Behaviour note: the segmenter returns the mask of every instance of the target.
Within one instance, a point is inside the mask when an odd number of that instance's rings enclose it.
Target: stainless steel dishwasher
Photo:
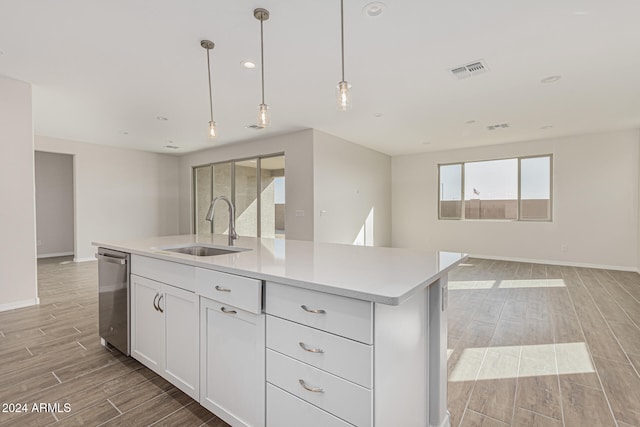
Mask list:
[[[129,276],[130,254],[105,248],[99,248],[96,257],[98,261],[98,272],[99,280],[98,284],[99,296],[99,336],[107,343],[126,355],[130,355],[130,301]]]

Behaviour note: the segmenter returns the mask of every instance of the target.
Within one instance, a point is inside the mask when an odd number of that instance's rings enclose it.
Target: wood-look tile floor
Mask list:
[[[640,275],[636,273],[475,259],[471,259],[451,272],[449,280],[449,378],[448,401],[453,427],[464,426],[640,426]]]
[[[100,345],[97,329],[97,262],[74,263],[68,258],[53,258],[38,261],[38,277],[40,305],[11,311],[0,312],[0,404],[26,404],[26,412],[16,412],[14,407],[0,407],[0,426],[98,426],[209,426],[222,427],[227,425],[178,389],[133,359],[124,356],[117,351],[109,351]],[[43,404],[60,404],[59,411],[36,410]],[[68,404],[71,411],[65,412],[64,404]]]
[[[453,426],[640,426],[640,275],[634,273],[473,259],[450,273],[449,356],[449,406]],[[228,426],[193,400],[135,360],[107,350],[100,345],[97,333],[97,262],[76,264],[60,258],[38,261],[40,306],[0,312],[0,404],[27,404],[27,413],[0,412],[0,426],[89,425],[158,426]],[[33,411],[33,404],[60,403],[60,412]],[[64,412],[64,403],[70,404],[70,412]]]

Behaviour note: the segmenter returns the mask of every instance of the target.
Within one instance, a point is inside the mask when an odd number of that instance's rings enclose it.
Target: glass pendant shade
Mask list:
[[[351,85],[345,81],[341,81],[337,86],[337,106],[340,111],[345,111],[351,109],[352,105],[351,89]]]
[[[264,128],[268,127],[270,124],[270,113],[268,105],[264,104],[260,104],[259,107],[258,111],[257,126]]]
[[[217,134],[217,130],[215,121],[209,121],[209,127],[208,138],[212,139],[216,138]]]

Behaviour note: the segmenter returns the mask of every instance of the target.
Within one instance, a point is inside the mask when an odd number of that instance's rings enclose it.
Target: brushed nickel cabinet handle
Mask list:
[[[301,308],[307,312],[315,314],[326,314],[326,311],[322,309],[310,309],[305,305],[301,305]]]
[[[299,346],[304,350],[308,352],[315,353],[324,353],[324,350],[320,348],[310,348],[306,346],[304,342],[299,342]]]
[[[159,295],[159,293],[156,293],[155,297],[154,295],[153,305],[155,310],[158,311],[159,311],[159,309],[157,305],[156,301]]]
[[[215,288],[217,291],[224,292],[231,292],[231,289],[227,288],[223,288],[217,285],[216,284]]]
[[[160,303],[163,298],[164,294],[160,294],[157,304],[158,310],[162,313],[165,311],[160,307]]]
[[[233,310],[229,310],[225,308],[227,307],[221,307],[221,311],[226,314],[237,314],[237,311]]]
[[[307,390],[311,392],[320,393],[324,393],[324,389],[320,388],[316,388],[308,386],[303,379],[299,379],[299,382],[302,387]]]

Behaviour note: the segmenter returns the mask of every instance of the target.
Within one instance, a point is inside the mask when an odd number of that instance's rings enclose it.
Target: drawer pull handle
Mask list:
[[[237,314],[237,311],[233,310],[229,310],[224,307],[221,307],[221,311],[226,314]]]
[[[304,350],[308,352],[315,353],[324,353],[324,350],[319,348],[309,348],[303,343],[305,342],[299,342],[299,346]]]
[[[305,305],[301,305],[301,308],[307,312],[315,314],[326,314],[326,311],[322,309],[310,309]]]
[[[307,390],[311,392],[320,393],[324,393],[324,389],[320,388],[309,387],[305,382],[303,379],[299,379],[299,382],[302,387]]]
[[[216,284],[215,288],[217,291],[224,292],[231,292],[231,289],[227,288],[223,288],[217,285]]]

